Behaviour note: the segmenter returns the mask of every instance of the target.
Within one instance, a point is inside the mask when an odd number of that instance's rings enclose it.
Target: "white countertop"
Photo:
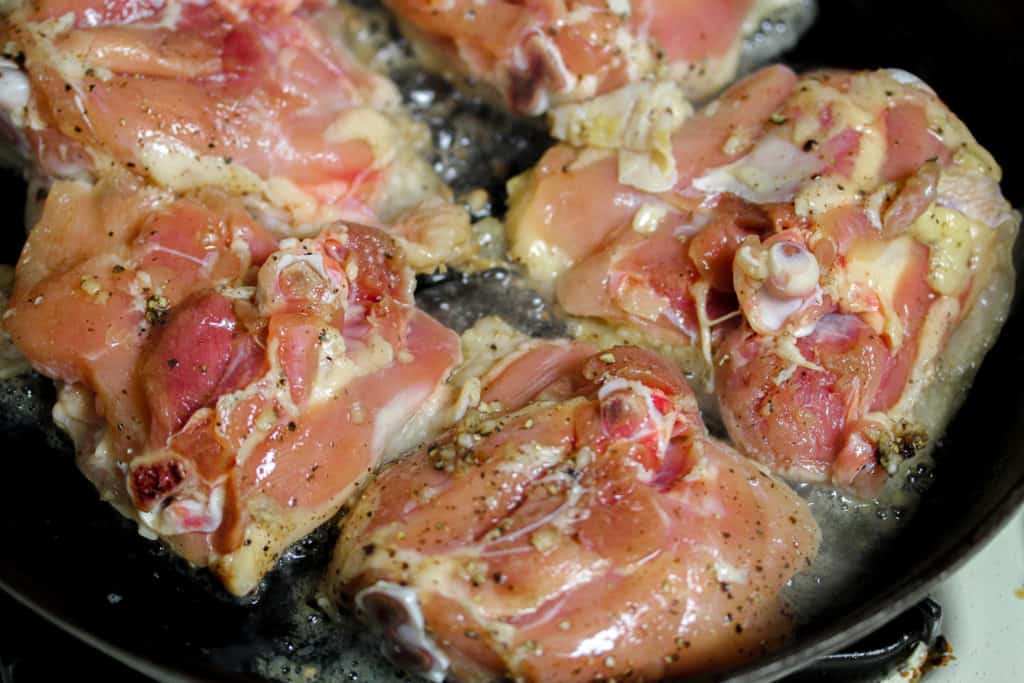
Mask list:
[[[943,608],[942,632],[952,646],[955,659],[945,666],[932,670],[925,678],[925,683],[1015,683],[1024,680],[1024,511],[1021,511],[985,548],[951,578],[939,586],[931,595]]]

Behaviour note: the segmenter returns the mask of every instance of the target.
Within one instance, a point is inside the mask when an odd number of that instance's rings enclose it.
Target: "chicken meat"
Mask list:
[[[331,517],[391,450],[418,444],[446,390],[444,381],[461,356],[457,336],[412,306],[413,276],[397,243],[384,232],[352,223],[335,223],[314,238],[277,241],[250,216],[238,199],[213,188],[177,196],[127,175],[91,184],[80,181],[55,182],[21,257],[2,324],[30,365],[59,384],[54,420],[74,437],[79,466],[107,501],[139,524],[140,533],[163,540],[191,563],[210,567],[232,594],[249,594],[285,548]]]
[[[512,181],[508,225],[512,251],[539,288],[553,294],[565,312],[582,320],[579,331],[643,342],[672,353],[703,387],[713,386],[726,428],[740,450],[787,476],[810,481],[828,481],[864,495],[873,494],[904,459],[925,449],[940,433],[952,399],[940,410],[922,413],[928,389],[958,368],[975,367],[1005,315],[1013,280],[1010,256],[1020,218],[999,192],[1000,167],[928,85],[899,69],[864,72],[820,71],[801,76],[775,65],[746,78],[699,112],[671,123],[672,129],[644,151],[597,144],[561,144],[548,151],[534,170]],[[955,359],[943,357],[960,327],[969,328],[978,342]],[[574,116],[600,130],[607,115],[600,102]]]
[[[380,633],[386,654],[429,680],[487,681],[500,679],[530,681],[652,680],[724,667],[756,657],[780,642],[790,623],[779,594],[786,582],[814,558],[820,534],[806,504],[786,485],[706,432],[692,393],[677,368],[651,352],[627,345],[600,352],[581,342],[524,340],[490,319],[466,334],[491,357],[482,364],[468,348],[467,355],[480,371],[478,404],[436,442],[389,466],[370,484],[344,521],[326,581],[327,592],[341,605],[354,609]]]

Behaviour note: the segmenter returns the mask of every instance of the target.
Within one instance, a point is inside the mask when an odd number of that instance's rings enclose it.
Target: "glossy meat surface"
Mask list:
[[[386,468],[368,487],[345,521],[326,583],[335,599],[358,610],[381,634],[390,657],[432,680],[462,680],[587,681],[599,678],[648,680],[734,664],[759,655],[782,640],[788,622],[777,594],[788,579],[814,558],[819,534],[807,507],[787,486],[706,433],[693,396],[677,369],[650,352],[623,346],[599,353],[579,342],[520,342],[517,349],[482,377],[481,404],[436,443]]]
[[[589,0],[522,2],[505,0],[388,0],[384,2],[397,14],[407,33],[437,67],[494,90],[507,107],[522,114],[539,114],[556,105],[583,100],[652,75],[678,82],[689,98],[707,97],[736,77],[744,34],[752,32],[766,13],[784,6],[809,5],[805,2],[768,3],[755,0]]]
[[[447,193],[420,155],[428,143],[425,132],[399,110],[400,97],[394,85],[357,62],[337,38],[343,15],[322,2],[253,2],[174,0],[47,0],[6,7],[0,30],[5,45],[2,108],[13,128],[21,131],[23,150],[41,176],[58,178],[96,176],[117,164],[158,184],[181,192],[212,185],[247,197],[281,233],[306,235],[339,218],[370,223],[390,222],[404,209]]]
[[[923,390],[936,378],[945,344],[1007,262],[1019,219],[999,192],[1000,167],[928,86],[903,71],[815,72],[799,77],[782,66],[767,68],[730,88],[721,98],[674,128],[666,174],[670,183],[654,190],[630,167],[634,152],[560,145],[550,150],[532,172],[514,181],[509,223],[513,254],[569,314],[595,320],[653,344],[689,350],[690,369],[699,375],[713,368],[723,419],[739,449],[782,473],[804,480],[826,480],[869,494],[902,459],[920,450],[942,425],[919,425],[914,410]]]
[[[330,518],[375,466],[407,424],[430,406],[460,355],[456,336],[412,306],[413,278],[394,239],[375,229],[347,223],[331,226],[314,239],[274,241],[234,199],[212,189],[179,198],[124,177],[96,185],[67,181],[55,184],[22,255],[3,325],[34,368],[59,382],[55,420],[75,438],[80,466],[106,499],[139,524],[142,533],[161,537],[193,564],[209,565],[232,593],[250,593],[284,548]]]

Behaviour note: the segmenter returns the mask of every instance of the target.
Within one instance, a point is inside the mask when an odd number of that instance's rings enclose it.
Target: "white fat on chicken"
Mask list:
[[[449,382],[454,387],[465,388],[466,395],[458,407],[456,420],[461,419],[467,410],[476,407],[480,400],[480,391],[490,378],[496,377],[515,357],[532,347],[530,337],[516,329],[499,317],[495,316],[488,316],[478,321],[461,336],[461,344],[464,361],[454,372]]]
[[[514,475],[525,475],[535,470],[543,470],[552,467],[560,462],[564,457],[566,450],[564,446],[547,446],[531,442],[520,445],[514,452],[507,454],[496,467],[498,471]]]
[[[883,242],[868,242],[857,245],[847,254],[846,268],[841,271],[834,271],[836,279],[829,288],[829,294],[847,310],[865,313],[876,313],[878,317],[867,315],[864,319],[874,326],[877,332],[886,334],[893,349],[899,349],[903,342],[904,330],[895,301],[903,274],[913,259],[914,241],[909,235]],[[877,297],[877,309],[873,311],[864,309],[861,300],[871,300]]]
[[[798,216],[820,216],[840,207],[857,204],[862,200],[862,194],[856,186],[842,177],[829,175],[824,175],[815,177],[803,184],[794,197],[794,210]]]
[[[79,385],[59,382],[57,386],[57,399],[52,412],[55,425],[70,436],[75,446],[76,461],[85,476],[94,484],[102,499],[110,503],[127,518],[134,518],[134,508],[128,497],[126,481],[110,440],[109,430],[104,421],[96,414],[94,393]],[[145,531],[140,526],[140,533],[151,536],[151,532]]]
[[[30,85],[26,75],[15,62],[8,59],[0,58],[0,112],[14,127],[21,128],[25,123],[30,95]]]
[[[536,239],[519,242],[528,244],[524,254],[521,248],[515,258],[525,264],[534,284],[546,294],[550,295],[554,287],[554,283],[560,275],[572,267],[573,262],[563,249],[543,239]]]
[[[892,419],[911,420],[921,394],[934,382],[935,362],[942,352],[954,327],[959,321],[961,311],[959,300],[944,296],[938,299],[930,308],[920,333],[917,351],[911,371],[903,392],[895,405],[888,412]]]
[[[911,227],[911,232],[917,240],[929,247],[929,268],[928,281],[933,290],[943,295],[956,296],[966,287],[973,272],[972,266],[978,251],[985,249],[995,234],[989,226],[978,224],[956,210],[933,205],[914,221]]]
[[[340,397],[345,387],[358,378],[390,366],[396,360],[393,347],[376,334],[371,337],[368,343],[355,350],[349,350],[340,331],[332,327],[325,327],[322,332],[318,352],[317,371],[310,394],[310,405],[314,406]]]
[[[82,85],[88,71],[90,76],[108,81],[113,75],[109,69],[86,64],[72,51],[59,48],[55,43],[74,27],[76,18],[75,12],[70,11],[58,17],[54,17],[41,22],[26,22],[24,27],[37,52],[35,59],[42,61],[59,73],[64,82],[74,90],[82,92]],[[79,100],[77,105],[82,106]]]
[[[693,188],[709,195],[732,193],[750,202],[759,203],[789,201],[805,182],[816,173],[821,164],[820,158],[816,155],[804,152],[801,148],[777,135],[769,135],[754,146],[749,153],[736,161],[714,168],[692,181]]]
[[[400,141],[400,132],[395,124],[386,114],[368,107],[358,107],[343,111],[323,133],[323,140],[331,145],[352,141],[363,141],[371,148],[374,158],[371,168],[381,169],[394,160]]]
[[[883,71],[897,82],[903,85],[910,85],[934,95],[935,93],[933,89],[919,77],[912,73],[899,68],[887,68]]]
[[[576,146],[619,151],[619,179],[623,183],[648,192],[660,192],[672,189],[678,178],[671,138],[673,133],[693,112],[693,108],[685,99],[678,85],[669,81],[646,80],[630,84],[584,103],[568,104],[555,108],[549,115],[552,136]]]
[[[372,440],[372,446],[375,451],[382,453],[382,462],[389,462],[403,455],[434,438],[448,423],[449,412],[444,409],[450,405],[451,392],[446,385],[438,385],[429,396],[424,395],[423,387],[413,387],[398,394],[378,410],[374,416],[374,430]]]
[[[176,139],[147,139],[136,152],[142,166],[156,182],[177,192],[185,192],[211,186],[220,187],[238,195],[254,195],[287,212],[290,222],[320,226],[344,218],[336,207],[325,205],[285,177],[275,176],[264,179],[239,162],[225,157],[198,154]]]
[[[428,272],[444,264],[463,264],[474,255],[475,247],[469,215],[463,207],[438,197],[432,197],[405,210],[394,218],[391,232],[399,241],[404,251],[407,263],[417,272]]]
[[[989,175],[972,169],[965,168],[966,164],[957,163],[944,169],[940,177],[937,192],[936,204],[944,208],[956,210],[972,220],[990,226],[1001,226],[1014,218],[1012,206],[1002,197],[997,180]]]

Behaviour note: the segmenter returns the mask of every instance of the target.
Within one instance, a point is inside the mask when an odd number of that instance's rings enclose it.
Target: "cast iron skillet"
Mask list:
[[[284,567],[268,577],[259,601],[226,598],[203,574],[190,571],[155,544],[143,540],[104,503],[71,464],[66,445],[50,428],[47,413],[53,389],[38,377],[21,385],[1,384],[0,442],[4,460],[0,483],[0,586],[67,630],[140,671],[163,680],[259,680],[267,675],[287,678],[295,661],[358,677],[351,680],[404,678],[395,670],[370,664],[355,648],[368,646],[366,635],[352,623],[326,627],[321,614],[311,606],[310,588],[331,544],[329,528],[295,547]],[[869,569],[828,598],[828,606],[799,627],[789,646],[741,669],[709,677],[739,681],[772,680],[806,667],[868,634],[922,599],[931,586],[955,570],[1000,528],[1024,499],[1024,387],[1016,383],[1024,374],[1024,314],[1016,304],[997,344],[985,360],[968,397],[937,452],[935,469],[921,475],[921,487],[933,479],[917,512],[885,548],[859,560]],[[1024,206],[1024,149],[1012,86],[1024,66],[1024,53],[1017,44],[1024,6],[992,0],[927,0],[895,3],[863,0],[822,0],[818,22],[786,60],[800,69],[827,65],[854,68],[897,66],[916,73],[930,83],[1005,167],[1004,192],[1015,206]],[[16,259],[23,188],[12,179],[3,179],[3,201],[11,216],[0,256],[9,263]],[[426,304],[459,282],[436,282],[421,295]],[[499,292],[504,282],[495,278],[483,283],[484,291]]]

